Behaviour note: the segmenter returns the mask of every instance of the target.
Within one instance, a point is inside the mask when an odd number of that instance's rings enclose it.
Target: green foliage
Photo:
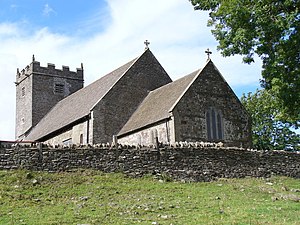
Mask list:
[[[242,102],[250,114],[252,118],[252,132],[253,144],[254,148],[261,149],[273,149],[296,150],[300,150],[300,135],[291,130],[291,125],[280,120],[280,111],[278,110],[276,97],[272,93],[271,91],[265,90],[258,90],[253,94],[249,92],[247,96],[244,94],[241,99]]]
[[[84,170],[65,173],[30,172],[24,171],[0,171],[0,224],[40,225],[47,224],[153,224],[266,224],[297,225],[299,221],[300,182],[296,179],[281,177],[274,177],[270,179],[255,178],[239,179],[223,179],[215,182],[205,183],[188,183],[162,182],[151,177],[136,179],[128,178],[120,174],[105,174],[99,171]],[[38,184],[34,185],[32,180],[38,180]]]
[[[212,32],[215,37],[219,42],[218,48],[224,56],[229,56],[239,54],[244,56],[243,61],[246,63],[254,62],[254,55],[256,54],[261,58],[263,63],[262,70],[262,85],[267,89],[272,89],[273,93],[277,96],[278,106],[280,110],[279,116],[283,120],[291,122],[296,126],[300,126],[300,35],[299,31],[300,27],[300,0],[230,0],[226,1],[220,0],[190,0],[196,10],[210,10],[209,26],[213,27]]]

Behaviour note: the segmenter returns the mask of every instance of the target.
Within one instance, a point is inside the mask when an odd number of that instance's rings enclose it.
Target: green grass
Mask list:
[[[138,179],[128,178],[121,174],[105,174],[98,171],[84,170],[65,173],[32,172],[19,170],[20,171],[0,171],[0,224],[26,224],[30,225],[39,224],[141,224],[165,224],[169,225],[196,224],[281,224],[300,224],[300,180],[283,177],[273,177],[269,179],[261,179],[248,178],[242,179],[223,179],[215,182],[205,183],[194,183],[164,182],[151,176]],[[163,180],[169,180],[165,176]]]

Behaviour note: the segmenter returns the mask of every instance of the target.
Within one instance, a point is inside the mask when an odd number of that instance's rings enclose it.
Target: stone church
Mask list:
[[[16,139],[45,142],[52,144],[92,144],[112,142],[113,138],[123,144],[148,145],[156,142],[165,143],[172,143],[181,141],[216,142],[221,142],[228,146],[251,147],[251,120],[245,109],[241,103],[210,58],[202,68],[175,81],[172,80],[147,46],[145,51],[139,56],[83,88],[83,65],[74,72],[69,70],[67,66],[57,69],[54,64],[49,64],[43,68],[34,57],[31,63],[21,71],[17,70],[16,81]]]

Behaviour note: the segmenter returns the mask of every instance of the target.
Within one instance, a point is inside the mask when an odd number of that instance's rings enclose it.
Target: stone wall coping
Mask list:
[[[209,142],[177,142],[173,144],[160,144],[159,146],[151,145],[146,146],[136,145],[124,145],[120,144],[114,145],[115,144],[106,143],[90,145],[91,144],[83,145],[78,145],[74,144],[68,145],[51,145],[43,143],[36,142],[30,143],[20,143],[10,142],[6,145],[0,143],[0,148],[7,148],[18,149],[20,148],[35,149],[39,148],[51,150],[50,149],[62,150],[67,149],[81,150],[96,149],[100,149],[98,150],[104,149],[108,150],[109,149],[128,150],[132,149],[133,150],[157,150],[157,149],[161,151],[165,150],[180,149],[191,149],[195,150],[208,149],[215,150],[213,149],[230,150],[237,150],[250,152],[265,153],[273,153],[296,154],[300,154],[300,151],[273,150],[262,150],[245,148],[230,146],[224,146],[222,142],[217,143]]]

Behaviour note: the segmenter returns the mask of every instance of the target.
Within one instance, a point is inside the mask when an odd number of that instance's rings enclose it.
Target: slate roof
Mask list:
[[[127,122],[118,134],[118,136],[122,136],[126,134],[142,128],[170,117],[170,113],[175,105],[180,99],[190,85],[193,81],[196,76],[200,73],[200,69],[182,78],[172,82],[150,92]]]
[[[39,123],[34,127],[30,133],[26,138],[28,140],[38,140],[81,119],[88,115],[89,115],[90,111],[106,94],[114,85],[126,72],[135,62],[139,58],[135,58],[135,59],[129,62],[87,86],[81,89],[57,103]]]

